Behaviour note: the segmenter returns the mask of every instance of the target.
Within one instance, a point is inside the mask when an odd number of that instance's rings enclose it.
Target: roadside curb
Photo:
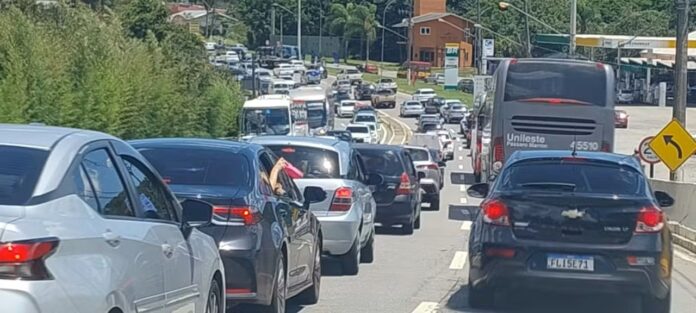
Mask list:
[[[682,247],[691,252],[696,253],[696,230],[690,228],[682,225],[676,222],[669,222],[668,226],[672,232],[674,244],[678,245]]]

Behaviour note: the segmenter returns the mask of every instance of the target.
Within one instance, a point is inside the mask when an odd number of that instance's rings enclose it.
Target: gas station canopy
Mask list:
[[[606,35],[578,34],[576,37],[576,45],[579,47],[605,48],[614,49],[620,48],[625,49],[645,49],[676,48],[676,41],[675,37],[649,37],[637,36],[615,35]],[[564,45],[569,45],[570,39],[569,35],[565,34],[539,34],[535,36],[537,44]],[[688,48],[696,48],[696,32],[689,34]]]

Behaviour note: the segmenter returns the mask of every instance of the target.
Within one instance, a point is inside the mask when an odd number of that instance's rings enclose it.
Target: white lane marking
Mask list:
[[[463,151],[464,149],[461,145],[458,149],[459,151]]]
[[[458,185],[460,186],[459,190],[460,188],[460,192],[463,192],[467,190],[467,189],[466,185]]]
[[[465,197],[461,198],[460,199],[460,203],[465,204],[469,203],[468,202],[468,199]]]
[[[681,251],[681,249],[677,248],[673,250],[675,255],[676,256],[686,261],[696,264],[696,255],[689,253],[691,252],[685,251]]]
[[[458,158],[459,160],[463,160],[463,156],[459,156]]]
[[[462,230],[471,230],[471,228],[472,222],[470,221],[463,221],[463,222],[460,228]]]
[[[449,267],[450,269],[459,270],[463,269],[466,264],[468,256],[468,253],[463,251],[456,251],[454,256]]]
[[[459,170],[463,170],[463,168],[464,166],[460,164],[459,167],[458,165]]]
[[[438,303],[436,302],[422,302],[411,312],[414,313],[433,313],[437,312],[438,307]]]

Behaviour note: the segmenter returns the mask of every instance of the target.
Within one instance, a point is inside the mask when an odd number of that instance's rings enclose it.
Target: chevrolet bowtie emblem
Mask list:
[[[562,211],[561,215],[564,217],[571,219],[576,219],[584,217],[585,213],[584,211],[579,211],[578,209],[574,209],[572,210],[568,210]]]

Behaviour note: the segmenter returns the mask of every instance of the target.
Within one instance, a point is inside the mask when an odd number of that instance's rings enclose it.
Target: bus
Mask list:
[[[307,107],[305,103],[295,102],[287,95],[264,95],[255,99],[247,101],[244,103],[240,117],[240,138],[245,139],[255,136],[272,135],[305,136],[309,135],[307,115]]]
[[[474,111],[471,140],[472,162],[476,181],[489,181],[495,177],[513,152],[519,150],[575,150],[612,152],[614,148],[614,89],[615,81],[613,69],[605,64],[587,61],[559,59],[510,59],[501,61],[494,74],[490,85],[486,90],[484,99]]]
[[[308,122],[310,130],[321,128],[328,130],[332,129],[333,121],[333,113],[330,107],[330,104],[323,88],[319,86],[305,86],[291,91],[290,94],[294,102],[303,102],[307,107]]]

